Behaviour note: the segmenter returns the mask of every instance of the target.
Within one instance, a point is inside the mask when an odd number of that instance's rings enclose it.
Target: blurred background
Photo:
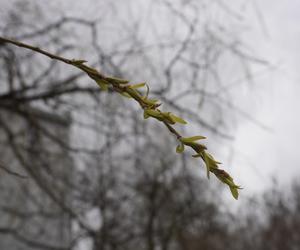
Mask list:
[[[0,36],[16,39],[68,58],[84,59],[103,74],[128,79],[135,83],[146,81],[150,87],[150,96],[162,100],[163,108],[181,116],[190,123],[176,128],[188,137],[196,134],[207,135],[206,146],[242,188],[238,202],[232,198],[228,189],[213,177],[207,181],[204,165],[191,157],[191,152],[176,154],[176,139],[162,126],[154,120],[144,120],[142,112],[136,103],[111,91],[103,92],[89,78],[74,68],[24,49],[0,42],[0,249],[102,250],[135,249],[160,250],[177,249],[191,250],[204,249],[300,249],[300,184],[297,169],[300,163],[298,141],[300,137],[299,96],[300,6],[299,1],[215,0],[107,0],[65,1],[0,0]]]

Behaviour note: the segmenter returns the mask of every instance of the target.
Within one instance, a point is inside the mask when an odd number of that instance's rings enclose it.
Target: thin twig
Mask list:
[[[24,178],[29,178],[26,176],[13,171],[6,167],[1,163],[0,164],[0,169],[7,173],[8,174],[21,178],[26,179]]]

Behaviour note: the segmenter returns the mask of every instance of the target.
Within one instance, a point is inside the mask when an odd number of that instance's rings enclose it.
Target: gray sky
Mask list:
[[[231,162],[233,175],[245,189],[244,193],[250,191],[260,192],[272,183],[271,177],[275,177],[280,184],[287,184],[294,178],[299,177],[298,169],[300,165],[298,139],[300,139],[300,121],[299,117],[300,101],[299,97],[300,91],[299,81],[300,77],[299,67],[300,63],[300,1],[295,0],[277,1],[266,0],[257,2],[263,16],[263,22],[266,27],[266,35],[261,29],[252,34],[249,34],[249,42],[257,49],[258,53],[277,67],[256,79],[255,90],[247,93],[248,97],[241,101],[240,105],[247,107],[247,111],[271,129],[269,131],[263,130],[249,121],[244,121],[238,128],[233,146],[235,153]]]

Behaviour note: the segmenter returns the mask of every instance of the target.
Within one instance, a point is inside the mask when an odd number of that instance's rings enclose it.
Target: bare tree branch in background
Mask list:
[[[176,157],[173,147],[175,141],[152,121],[144,122],[137,111],[137,106],[113,93],[111,89],[105,92],[94,86],[84,72],[73,72],[70,67],[43,58],[30,51],[15,49],[0,43],[0,64],[2,69],[0,77],[0,145],[1,163],[12,171],[23,174],[29,178],[18,178],[6,174],[0,175],[1,216],[0,225],[0,246],[4,249],[79,249],[82,244],[89,249],[195,249],[199,248],[222,249],[229,226],[221,220],[226,216],[220,205],[222,195],[219,187],[212,191],[199,173],[196,162],[185,154]],[[247,54],[237,34],[232,36],[231,28],[222,23],[211,20],[209,16],[214,7],[203,1],[149,1],[145,4],[117,1],[93,1],[94,15],[86,13],[75,18],[57,5],[55,10],[38,2],[18,1],[1,18],[0,32],[2,37],[11,37],[48,49],[61,58],[89,58],[92,67],[123,79],[149,79],[154,97],[163,101],[166,108],[192,121],[192,125],[199,127],[212,138],[211,143],[218,140],[232,138],[231,123],[236,106],[224,105],[219,99],[232,101],[231,92],[234,88],[233,82],[244,82],[251,74],[251,65],[259,63]],[[232,67],[237,77],[224,77],[223,66],[235,60]],[[223,6],[221,12],[235,23],[240,22]],[[178,133],[186,134],[185,128],[178,128]],[[239,68],[242,60],[244,68]]]
[[[11,175],[13,175],[20,178],[27,178],[27,177],[16,172],[12,171],[11,170],[0,163],[0,169],[5,172]]]

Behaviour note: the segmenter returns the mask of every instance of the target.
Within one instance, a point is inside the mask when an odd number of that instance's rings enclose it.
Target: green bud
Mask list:
[[[185,144],[181,143],[176,147],[176,152],[178,153],[182,153],[184,150],[184,145]]]
[[[151,106],[156,105],[158,104],[155,104],[159,101],[156,99],[147,99],[143,98],[144,102],[145,103]]]
[[[72,64],[77,65],[79,65],[88,62],[85,60],[80,60],[82,59],[76,60],[77,59],[72,59]]]
[[[202,136],[195,136],[191,137],[186,137],[179,139],[183,142],[187,142],[185,143],[191,142],[198,141],[196,140],[206,139],[206,137]]]
[[[201,154],[203,151],[207,149],[205,145],[195,142],[187,142],[181,141],[186,145],[191,147],[198,153],[196,154]]]
[[[235,184],[232,177],[225,171],[220,169],[214,169],[213,171],[217,178],[223,182],[224,183],[228,185],[232,195],[235,199],[238,199],[239,193],[238,194],[238,189],[241,189],[241,187]]]
[[[206,167],[207,177],[209,180],[210,176],[210,170],[211,162],[207,154],[207,153],[204,152],[204,160]]]
[[[232,195],[237,201],[238,199],[239,193],[238,192],[238,188],[232,187],[231,186],[229,187]]]
[[[132,85],[127,86],[132,89],[137,89],[145,86],[146,85],[145,81],[144,83],[143,83],[136,84]]]
[[[145,111],[147,110],[144,110],[144,119],[145,119],[149,118],[149,114]]]
[[[128,94],[132,97],[135,98],[141,98],[141,95],[135,90],[131,88],[127,87],[126,89]]]
[[[94,78],[99,77],[99,72],[95,69],[90,67],[83,64],[76,64],[74,65],[86,72],[92,79],[97,80]]]
[[[97,79],[95,80],[98,85],[101,89],[102,90],[104,91],[108,90],[108,85],[105,80],[101,79]]]
[[[187,122],[181,118],[169,112],[168,112],[171,119],[175,122],[183,124],[187,124]]]
[[[170,124],[175,124],[176,123],[172,118],[170,114],[172,113],[168,112],[164,112],[162,113],[161,113],[164,118],[164,121]]]
[[[147,115],[157,119],[161,121],[165,120],[164,119],[164,117],[160,111],[152,109],[145,109],[144,113]]]

